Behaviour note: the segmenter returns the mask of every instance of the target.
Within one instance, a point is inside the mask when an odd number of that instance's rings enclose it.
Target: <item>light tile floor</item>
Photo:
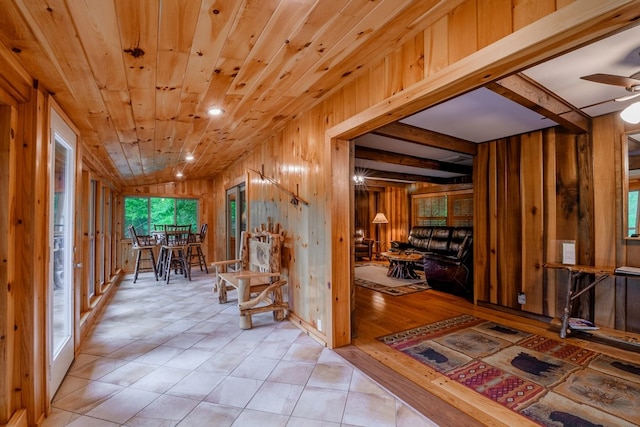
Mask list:
[[[418,413],[374,382],[333,351],[323,347],[288,321],[274,322],[270,313],[255,315],[253,329],[241,330],[238,326],[238,312],[235,303],[220,305],[211,290],[214,276],[194,271],[192,282],[178,277],[168,285],[142,274],[135,285],[129,276],[119,285],[114,296],[85,340],[77,357],[54,398],[52,412],[43,427],[72,426],[128,426],[132,427],[209,426],[283,426],[318,427],[341,426],[436,426],[433,422]]]

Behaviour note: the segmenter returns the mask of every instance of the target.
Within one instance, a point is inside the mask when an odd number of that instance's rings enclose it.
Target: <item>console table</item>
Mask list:
[[[610,276],[616,274],[614,268],[593,266],[575,265],[552,263],[548,263],[544,265],[545,268],[560,269],[566,270],[569,274],[569,277],[567,285],[566,300],[561,319],[560,338],[566,338],[567,331],[569,327],[569,320],[574,300]],[[577,280],[586,274],[593,274],[596,276],[594,281],[590,283],[581,290],[577,291]]]

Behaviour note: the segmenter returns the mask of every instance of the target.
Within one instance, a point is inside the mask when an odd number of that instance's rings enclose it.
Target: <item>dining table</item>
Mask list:
[[[192,237],[190,225],[166,224],[159,225],[155,224],[151,234],[160,248],[157,259],[157,267],[158,275],[168,280],[170,276],[169,266],[167,264],[167,259],[183,259],[182,263],[185,276],[190,279],[189,266],[186,260],[188,256],[187,252],[188,248],[182,244],[177,244],[176,240],[185,233],[185,228],[188,227],[189,233],[187,243],[191,241]],[[179,258],[169,257],[169,251],[173,251],[174,249],[179,251]]]

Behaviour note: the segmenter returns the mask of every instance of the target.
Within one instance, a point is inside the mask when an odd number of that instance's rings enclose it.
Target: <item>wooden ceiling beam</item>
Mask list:
[[[426,146],[438,148],[470,155],[475,155],[477,151],[477,146],[475,143],[451,136],[405,124],[398,122],[394,122],[381,127],[371,133],[381,136],[398,139],[409,142]]]
[[[640,132],[640,123],[636,124],[626,123],[628,122],[623,122],[624,124],[625,132],[628,133],[633,133]]]
[[[458,183],[472,183],[472,175],[466,175],[448,178],[427,176],[407,173],[393,172],[371,169],[364,169],[361,174],[365,177],[366,181],[373,180],[394,180],[391,182],[406,181],[402,184],[417,182],[424,182],[438,184],[442,185]]]
[[[519,73],[504,78],[486,85],[487,88],[502,96],[538,113],[552,120],[575,133],[588,133],[591,127],[591,121],[590,117],[579,110],[536,82],[524,75]]]
[[[379,191],[376,189],[381,189],[381,191],[388,187],[405,188],[414,184],[412,183],[380,179],[371,178],[366,180],[363,184],[354,186],[356,190]]]
[[[425,159],[413,156],[364,147],[360,146],[356,146],[355,151],[355,157],[359,159],[363,159],[405,166],[408,166],[454,173],[464,175],[470,175],[472,172],[472,167],[470,166],[444,162],[429,159]]]

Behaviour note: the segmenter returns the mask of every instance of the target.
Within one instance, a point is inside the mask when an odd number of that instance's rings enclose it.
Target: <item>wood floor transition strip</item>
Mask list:
[[[460,426],[471,427],[485,425],[427,391],[413,382],[392,371],[355,346],[351,345],[335,349],[336,352],[379,384],[419,412],[441,426]]]

